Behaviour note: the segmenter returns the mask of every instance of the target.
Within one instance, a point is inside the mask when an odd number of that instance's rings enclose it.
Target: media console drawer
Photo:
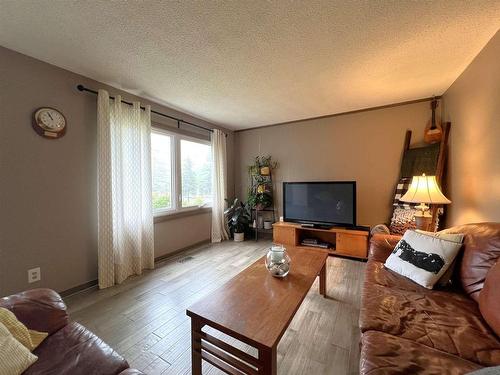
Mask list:
[[[354,234],[342,233],[338,233],[336,240],[336,253],[344,255],[365,258],[367,257],[367,236],[360,235]]]
[[[298,245],[298,243],[296,233],[296,228],[292,227],[287,227],[283,226],[278,229],[275,226],[273,229],[273,242],[278,244],[294,246]]]

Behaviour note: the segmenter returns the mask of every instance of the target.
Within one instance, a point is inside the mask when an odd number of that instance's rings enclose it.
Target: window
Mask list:
[[[172,157],[171,136],[153,130],[151,138],[152,168],[152,195],[153,209],[154,211],[169,210],[173,208],[172,179]]]
[[[188,140],[181,139],[180,143],[181,159],[181,174],[182,196],[182,207],[189,207],[205,205],[210,205],[212,201],[212,170],[211,149],[210,145]]]
[[[155,216],[211,205],[212,201],[212,164],[211,147],[209,142],[168,132],[160,129],[153,129],[151,139],[152,161],[152,192],[153,208]]]

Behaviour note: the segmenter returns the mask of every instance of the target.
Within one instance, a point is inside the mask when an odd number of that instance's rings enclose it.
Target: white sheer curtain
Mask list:
[[[214,129],[211,135],[211,139],[213,167],[213,188],[212,225],[211,236],[212,242],[221,242],[221,241],[229,238],[226,220],[224,216],[226,192],[227,169],[226,164],[226,138],[224,133],[218,129]]]
[[[98,163],[97,167],[98,177],[98,272],[99,288],[105,288],[120,283],[131,275],[140,274],[144,268],[154,268],[152,194],[151,159],[151,131],[150,108],[146,107],[145,111],[140,109],[140,103],[134,102],[132,107],[121,102],[121,97],[117,96],[114,101],[110,101],[108,93],[104,90],[99,90],[97,114],[98,142]]]

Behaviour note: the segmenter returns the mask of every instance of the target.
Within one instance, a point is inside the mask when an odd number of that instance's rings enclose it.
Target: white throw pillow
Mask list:
[[[462,244],[464,238],[464,234],[460,234],[444,233],[442,231],[438,232],[430,232],[416,229],[416,232],[427,235],[451,241]],[[450,284],[450,280],[453,274],[456,262],[456,258],[436,283],[435,286],[446,287]]]
[[[422,234],[431,236],[458,243],[463,244],[464,234],[446,233],[441,232],[443,231],[437,232],[431,232],[420,230],[417,229],[416,232]]]
[[[405,233],[385,262],[386,267],[403,276],[407,277],[425,288],[432,289],[441,277],[451,265],[462,245],[460,242],[456,242],[410,230]]]

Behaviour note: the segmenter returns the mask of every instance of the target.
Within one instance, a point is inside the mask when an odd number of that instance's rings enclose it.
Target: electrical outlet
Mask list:
[[[36,282],[41,280],[41,271],[40,267],[36,267],[38,268],[29,269],[28,272],[28,283],[31,283]]]

